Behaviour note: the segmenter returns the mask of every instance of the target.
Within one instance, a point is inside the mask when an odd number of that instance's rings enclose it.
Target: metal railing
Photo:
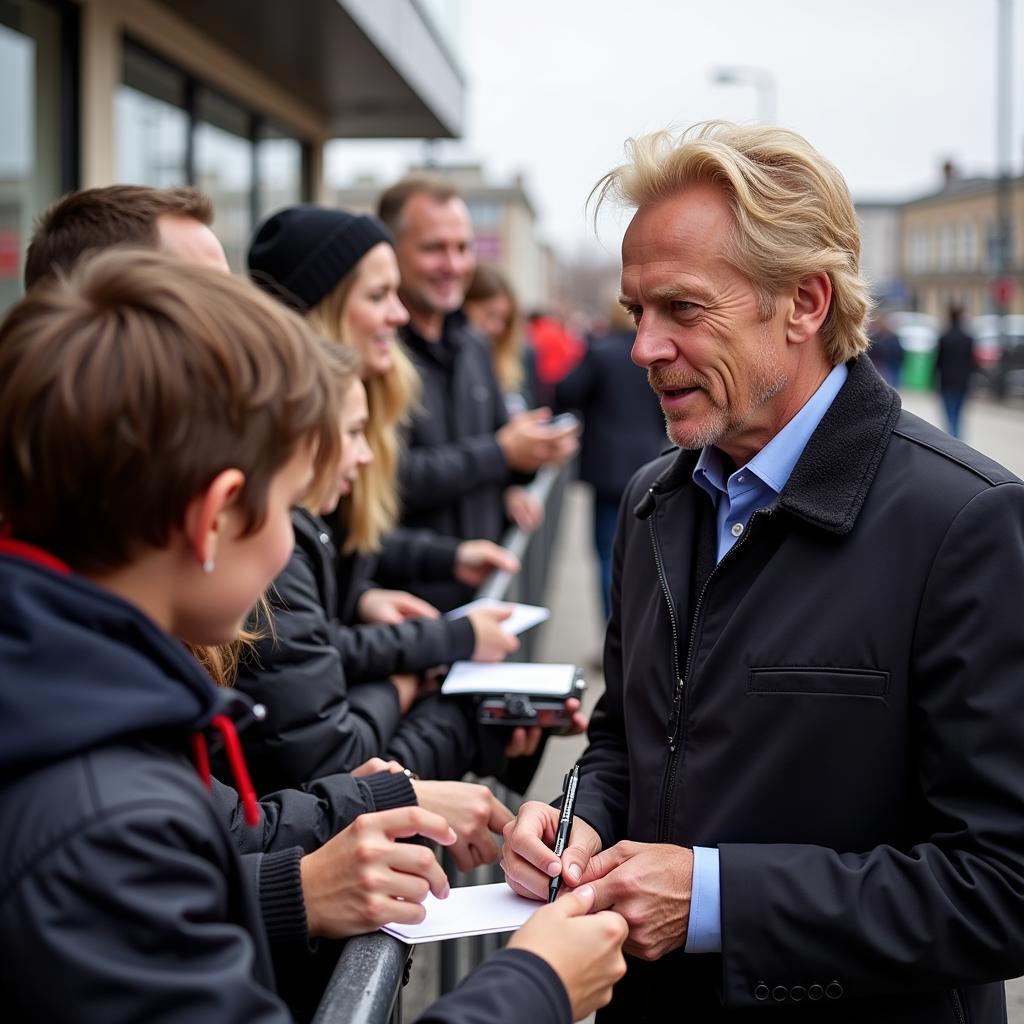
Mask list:
[[[319,1024],[402,1024],[401,991],[411,965],[411,947],[381,931],[349,939],[339,958],[312,1022]],[[528,489],[544,508],[544,522],[533,532],[511,529],[501,542],[519,558],[522,567],[517,575],[495,572],[479,590],[477,596],[543,604],[551,558],[558,528],[565,489],[571,474],[571,466],[547,467],[538,472]],[[449,991],[461,978],[502,944],[502,936],[482,936],[443,943],[441,958],[441,992]],[[513,660],[531,661],[537,642],[537,630],[525,634]],[[480,880],[477,874],[460,877],[448,859],[444,867],[455,885],[462,879]],[[497,790],[497,795],[507,803],[507,794]]]

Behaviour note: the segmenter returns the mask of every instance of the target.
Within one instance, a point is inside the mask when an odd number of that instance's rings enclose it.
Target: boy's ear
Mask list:
[[[792,308],[787,322],[787,340],[791,343],[798,344],[806,342],[817,335],[829,311],[832,297],[832,283],[827,273],[819,272],[802,277],[797,283],[793,292]]]
[[[206,489],[195,496],[186,507],[184,518],[184,534],[189,547],[194,554],[200,566],[214,566],[218,545],[228,525],[230,511],[237,501],[245,482],[245,475],[238,469],[230,468],[222,471],[213,479]]]

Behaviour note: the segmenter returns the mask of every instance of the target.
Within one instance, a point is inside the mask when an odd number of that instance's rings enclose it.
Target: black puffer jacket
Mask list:
[[[351,631],[335,622],[334,551],[327,525],[300,511],[295,514],[296,547],[288,564],[275,582],[271,597],[275,625],[242,660],[237,681],[238,688],[266,707],[266,719],[245,732],[246,751],[258,790],[267,791],[292,786],[333,772],[350,770],[373,755],[391,757],[426,778],[459,779],[469,770],[492,775],[503,768],[500,730],[485,730],[477,726],[471,705],[435,694],[421,701],[405,716],[401,715],[395,688],[385,681],[349,687],[341,649],[351,652]],[[403,638],[438,622],[409,622],[396,627],[378,627],[375,634],[388,640],[387,655],[366,645],[359,654],[364,659],[392,657],[394,671],[399,670]],[[455,636],[468,632],[469,646],[449,652],[438,650],[426,664],[434,664],[470,653],[472,630],[468,622],[443,623]]]
[[[460,542],[458,538],[444,537],[429,530],[414,530],[399,528],[390,532],[384,537],[381,550],[373,554],[339,552],[336,562],[338,620],[347,625],[357,626],[357,603],[363,593],[372,586],[406,590],[428,583],[453,581],[457,549]],[[325,518],[340,546],[344,527],[336,514]]]
[[[577,808],[609,844],[622,839],[720,849],[722,954],[691,957],[678,951],[653,964],[631,962],[606,1020],[661,1022],[682,1012],[691,1020],[847,1021],[996,1024],[1006,1019],[1001,979],[1024,973],[1024,545],[1024,484],[1001,467],[907,412],[862,356],[809,442],[774,507],[755,513],[741,538],[716,567],[714,513],[706,494],[691,481],[696,451],[665,457],[639,471],[622,501],[605,657],[606,689],[592,720]]]

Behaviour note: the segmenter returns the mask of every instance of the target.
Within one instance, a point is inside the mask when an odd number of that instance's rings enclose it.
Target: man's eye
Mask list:
[[[674,300],[671,304],[673,312],[681,314],[692,314],[701,308],[695,303],[682,300]]]
[[[638,325],[642,316],[643,311],[642,307],[635,305],[629,305],[623,307],[628,315],[632,318],[633,322]]]

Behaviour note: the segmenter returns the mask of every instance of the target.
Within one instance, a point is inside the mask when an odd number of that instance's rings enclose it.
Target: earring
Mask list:
[[[215,563],[213,558],[211,557],[204,562],[202,566],[203,572],[207,574],[212,574],[215,568]]]

